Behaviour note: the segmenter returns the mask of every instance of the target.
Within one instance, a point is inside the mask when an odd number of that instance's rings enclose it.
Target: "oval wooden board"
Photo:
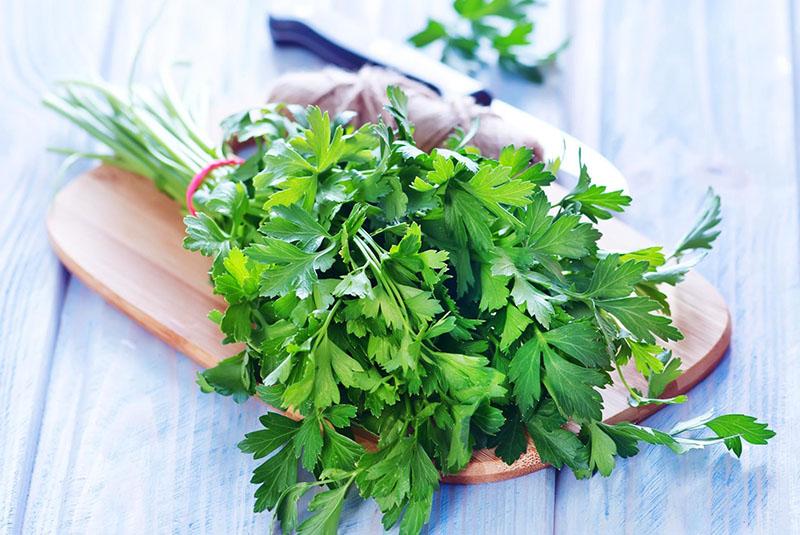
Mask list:
[[[208,277],[209,259],[182,249],[184,230],[179,206],[157,190],[150,181],[113,167],[100,166],[71,182],[57,194],[48,215],[47,226],[53,247],[64,265],[84,283],[163,340],[205,367],[213,366],[217,361],[238,352],[238,347],[221,345],[218,327],[206,318],[208,310],[225,307],[224,301],[211,293]],[[699,275],[691,273],[678,287],[668,291],[674,322],[685,335],[685,340],[669,346],[682,358],[685,372],[664,394],[670,396],[686,392],[707,375],[721,359],[730,341],[730,319],[726,305],[719,293]],[[467,484],[503,480],[523,475],[546,467],[530,443],[527,453],[512,465],[507,465],[488,450],[476,451],[470,464],[460,474],[444,477],[445,482]],[[657,406],[633,408],[628,405],[625,387],[615,384],[601,391],[604,401],[604,419],[609,422],[641,420],[658,410]],[[649,241],[619,221],[602,223],[603,247],[609,250],[627,251],[648,245]],[[646,390],[646,384],[631,373],[633,386]],[[369,442],[369,437],[361,435],[360,440]]]

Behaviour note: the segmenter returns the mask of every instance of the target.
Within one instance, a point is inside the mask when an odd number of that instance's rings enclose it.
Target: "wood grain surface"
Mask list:
[[[537,12],[536,45],[545,51],[569,35],[572,44],[545,85],[537,86],[490,69],[480,76],[496,95],[596,147],[626,174],[635,201],[624,222],[660,243],[673,244],[692,221],[706,187],[713,186],[723,199],[723,234],[699,269],[730,305],[734,334],[726,359],[691,392],[687,405],[666,408],[646,421],[659,429],[706,411],[755,413],[779,433],[768,447],[747,448],[739,461],[720,449],[675,456],[666,449],[646,448],[636,457],[619,461],[611,477],[577,481],[571,473],[549,470],[486,485],[443,485],[434,497],[431,519],[423,533],[481,534],[800,533],[800,470],[795,445],[800,413],[796,398],[800,380],[800,202],[797,167],[800,117],[800,13],[795,0],[553,0]],[[0,534],[160,533],[267,533],[271,516],[253,513],[250,473],[256,464],[234,446],[246,432],[257,429],[262,403],[240,404],[198,392],[193,376],[202,368],[139,326],[61,268],[48,243],[44,220],[63,158],[46,152],[48,145],[97,150],[82,134],[41,108],[40,95],[57,79],[96,76],[124,85],[140,38],[158,11],[162,0],[2,0],[0,27],[0,155],[3,165],[0,181],[0,423]],[[272,48],[264,32],[265,12],[289,4],[327,7],[354,17],[364,32],[399,41],[424,25],[426,17],[447,15],[449,2],[360,0],[200,2],[171,0],[144,47],[137,75],[148,83],[164,61],[191,59],[197,87],[206,89],[216,107],[258,101],[279,73],[319,67],[320,61],[298,50]],[[354,497],[347,502],[340,531],[346,534],[380,533],[380,514],[374,504]],[[71,179],[89,168],[81,163],[64,176]]]
[[[212,294],[208,278],[210,260],[182,248],[184,227],[179,206],[159,191],[147,179],[113,167],[101,166],[75,179],[56,196],[47,218],[47,228],[54,248],[64,265],[85,284],[167,343],[207,368],[242,349],[238,346],[222,346],[218,326],[205,317],[211,309],[226,307],[222,299]],[[712,370],[722,357],[730,339],[730,319],[726,305],[717,291],[701,277],[693,274],[677,287],[667,289],[674,324],[685,334],[684,340],[669,345],[683,360],[684,374],[665,394],[671,396],[686,392]],[[524,475],[545,468],[532,443],[524,455],[510,466],[486,450],[476,451],[468,466],[462,472],[443,478],[448,483],[472,484],[498,481]],[[604,420],[611,422],[640,420],[662,407],[656,405],[630,407],[625,385],[616,383],[601,391],[604,401]],[[649,245],[648,240],[620,222],[611,220],[602,224],[602,246],[609,251],[627,252]],[[630,364],[631,385],[646,392],[646,382]],[[563,191],[557,186],[551,186],[548,193],[559,196]],[[368,441],[372,438],[365,435],[359,438]]]

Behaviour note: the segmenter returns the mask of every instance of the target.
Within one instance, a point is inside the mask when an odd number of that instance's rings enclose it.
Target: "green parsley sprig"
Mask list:
[[[113,153],[100,159],[150,176],[179,203],[193,171],[209,156],[226,154],[243,141],[255,142],[253,153],[235,170],[221,170],[196,193],[197,216],[187,216],[185,247],[214,259],[210,277],[215,291],[227,301],[226,309],[209,313],[229,342],[244,343],[244,351],[197,375],[201,389],[244,401],[254,394],[272,406],[302,417],[300,421],[270,411],[261,418],[262,428],[247,434],[238,447],[260,463],[253,473],[256,511],[271,510],[285,532],[334,534],[350,489],[378,502],[386,529],[399,524],[401,533],[417,534],[428,519],[440,475],[462,471],[476,448],[490,447],[508,464],[520,458],[531,437],[543,461],[585,477],[610,474],[618,459],[636,454],[641,442],[668,447],[677,454],[719,443],[739,457],[744,443],[765,444],[775,433],[749,415],[704,416],[663,431],[629,423],[603,424],[601,390],[616,376],[628,388],[632,405],[682,403],[686,396],[661,399],[666,386],[680,375],[680,359],[664,349],[664,342],[683,338],[671,321],[661,284],[676,284],[712,246],[720,220],[719,198],[710,191],[701,218],[669,256],[659,246],[623,253],[600,250],[596,222],[624,210],[631,198],[593,183],[585,166],[574,189],[554,202],[543,191],[556,178],[546,163],[532,163],[529,148],[507,146],[496,161],[482,156],[460,132],[443,147],[426,153],[415,146],[404,93],[393,87],[387,93],[395,127],[380,121],[355,128],[315,107],[264,106],[232,116],[224,122],[225,142],[211,153],[200,136],[180,134],[188,122],[172,95],[160,92],[162,130],[141,102],[96,85],[65,85],[65,95],[49,97],[47,103],[109,147]],[[631,388],[622,367],[630,361],[648,383],[647,393]],[[365,449],[355,438],[369,433],[378,438],[374,449]],[[302,520],[298,507],[302,496],[317,489]],[[314,475],[311,481],[297,480],[300,467]]]
[[[544,82],[546,69],[555,63],[559,54],[570,44],[568,39],[544,57],[532,57],[530,51],[535,25],[528,15],[529,8],[537,4],[536,0],[453,0],[453,8],[458,17],[458,24],[449,25],[435,19],[429,19],[425,27],[407,40],[416,47],[422,48],[437,42],[442,44],[441,61],[472,74],[487,64],[486,58],[491,55],[500,68],[521,76],[536,83]]]

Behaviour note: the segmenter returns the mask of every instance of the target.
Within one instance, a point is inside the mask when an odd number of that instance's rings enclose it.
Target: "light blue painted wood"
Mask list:
[[[798,232],[796,148],[798,49],[796,9],[786,2],[554,2],[543,15],[543,49],[570,33],[574,44],[544,88],[489,73],[485,76],[497,94],[597,146],[627,173],[637,201],[627,220],[659,241],[673,241],[688,223],[707,183],[724,195],[725,233],[701,271],[721,289],[734,313],[734,343],[727,362],[693,392],[688,406],[666,410],[649,421],[662,427],[708,408],[748,411],[767,418],[780,435],[769,448],[749,449],[740,463],[721,452],[692,454],[680,459],[654,448],[622,463],[611,478],[576,482],[572,476],[549,470],[511,481],[470,487],[444,486],[435,497],[429,533],[481,533],[754,532],[800,532],[800,478],[790,437],[800,421],[792,392],[800,382],[800,373],[790,367],[798,358]],[[158,9],[160,2],[9,2],[0,27],[1,117],[0,148],[4,169],[0,219],[0,448],[0,532],[245,533],[266,531],[268,515],[253,516],[249,473],[255,463],[234,447],[264,409],[253,401],[242,406],[196,391],[194,364],[153,338],[76,281],[66,281],[46,244],[42,221],[59,158],[42,154],[45,143],[80,143],[84,140],[40,109],[37,96],[53,78],[98,73],[124,83],[140,35]],[[261,2],[201,3],[171,1],[145,49],[141,69],[147,78],[164,58],[192,58],[195,76],[209,86],[215,116],[260,100],[277,73],[320,66],[320,62],[300,51],[271,49],[264,30],[264,6]],[[447,12],[445,3],[321,1],[315,4],[357,14],[366,29],[398,41],[420,26],[427,12]],[[380,515],[374,505],[352,497],[343,516],[342,533],[374,533],[380,531]]]
[[[725,362],[691,393],[686,406],[667,408],[646,422],[661,428],[706,410],[748,412],[768,420],[779,435],[768,447],[748,448],[739,462],[721,450],[691,453],[678,459],[670,451],[648,448],[638,457],[621,462],[610,478],[577,481],[569,474],[559,474],[556,490],[556,532],[561,533],[797,533],[800,529],[800,476],[793,443],[800,417],[793,393],[800,381],[798,370],[798,212],[795,121],[797,90],[790,73],[793,67],[788,2],[745,3],[715,2],[608,3],[602,21],[604,70],[602,75],[599,140],[601,150],[623,170],[629,180],[635,201],[627,221],[660,241],[673,242],[688,225],[705,188],[711,184],[723,198],[724,227],[717,246],[699,269],[720,289],[731,307],[734,340]]]
[[[27,533],[164,533],[267,533],[269,516],[252,514],[251,460],[240,453],[236,445],[246,432],[257,428],[264,406],[255,400],[237,406],[229,399],[201,394],[192,380],[200,367],[150,335],[73,278],[69,285],[53,363],[23,531]]]
[[[102,4],[86,16],[87,27],[82,30],[57,23],[72,14],[75,8],[70,2],[45,1],[34,4],[4,3],[0,20],[0,148],[2,167],[0,174],[0,335],[0,491],[0,532],[5,533],[19,528],[27,500],[42,414],[43,402],[48,390],[52,351],[59,324],[59,317],[64,290],[65,274],[50,250],[44,228],[44,215],[56,185],[56,172],[63,158],[45,152],[47,145],[71,142],[80,148],[86,141],[39,106],[40,96],[52,80],[77,69],[98,69],[102,56],[99,52],[106,32],[108,11]],[[40,39],[39,31],[43,26],[51,29],[47,43]],[[57,55],[56,43],[63,47]]]

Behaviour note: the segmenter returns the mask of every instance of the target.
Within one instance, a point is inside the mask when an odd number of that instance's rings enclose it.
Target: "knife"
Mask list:
[[[490,107],[496,113],[519,128],[526,128],[542,146],[546,158],[561,157],[560,171],[578,177],[582,163],[591,171],[593,182],[613,190],[628,191],[628,184],[621,171],[597,151],[552,125],[493,97],[490,92],[477,81],[409,46],[384,39],[370,37],[356,27],[352,21],[333,12],[304,9],[302,4],[280,15],[269,14],[268,27],[275,45],[303,47],[326,61],[347,70],[356,70],[365,65],[386,67],[424,84],[445,97],[469,95],[479,104]],[[314,20],[325,20],[325,25],[316,24]]]

